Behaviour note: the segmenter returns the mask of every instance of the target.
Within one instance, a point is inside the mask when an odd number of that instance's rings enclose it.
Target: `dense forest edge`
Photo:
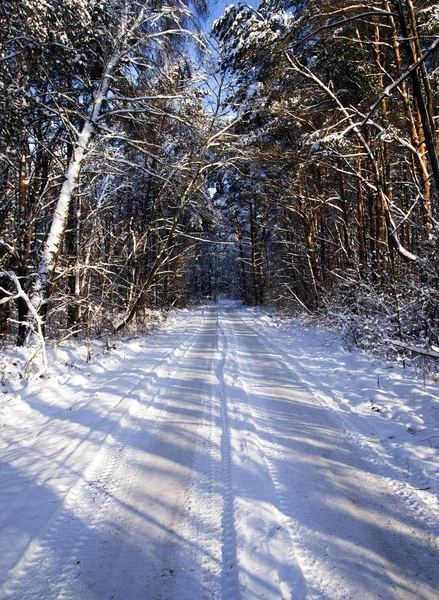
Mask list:
[[[340,327],[347,346],[403,360],[410,357],[429,370],[439,357],[439,277],[438,254],[439,212],[439,6],[430,1],[384,0],[373,2],[263,0],[257,8],[243,3],[229,6],[207,34],[205,30],[213,7],[201,0],[190,3],[178,0],[3,0],[0,7],[0,344],[40,347],[44,374],[46,340],[116,336],[128,331],[148,331],[159,312],[227,297]]]

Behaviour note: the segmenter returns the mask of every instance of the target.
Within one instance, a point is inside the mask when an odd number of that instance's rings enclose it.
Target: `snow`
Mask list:
[[[159,333],[122,344],[87,364],[81,356],[60,348],[51,379],[26,384],[15,379],[12,361],[7,365],[0,402],[0,598],[12,600],[167,598],[171,600],[234,599],[434,599],[439,587],[438,541],[438,405],[436,384],[420,381],[397,366],[377,364],[368,356],[344,351],[336,333],[298,321],[286,322],[230,301],[218,305],[174,312]]]
[[[376,438],[380,452],[384,449],[406,474],[407,479],[416,487],[427,487],[439,497],[439,438],[433,437],[439,434],[439,390],[436,382],[425,380],[395,364],[380,362],[363,353],[344,351],[338,334],[325,328],[309,327],[294,321],[289,323],[274,319],[269,314],[260,314],[259,318],[271,329],[276,329],[276,343],[301,383],[321,402],[334,410],[349,429],[354,429],[366,438],[369,446],[374,447],[372,440]]]

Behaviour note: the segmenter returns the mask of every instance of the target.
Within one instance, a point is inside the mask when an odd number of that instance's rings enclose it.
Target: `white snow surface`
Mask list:
[[[294,321],[289,324],[232,302],[175,313],[158,333],[124,343],[89,365],[78,357],[67,365],[61,348],[52,378],[26,385],[4,379],[0,403],[0,598],[11,600],[180,600],[321,599],[325,600],[432,599],[439,598],[438,491],[439,404],[436,384],[426,384],[396,366],[376,364],[369,356],[343,351],[336,333]]]

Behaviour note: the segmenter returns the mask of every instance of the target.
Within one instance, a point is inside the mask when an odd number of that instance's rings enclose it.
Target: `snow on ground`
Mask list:
[[[269,314],[252,311],[252,318],[257,315],[259,322],[270,328],[269,340],[282,350],[282,356],[303,385],[320,401],[339,413],[340,419],[349,418],[347,427],[367,436],[367,444],[390,456],[392,460],[398,464],[408,483],[417,488],[426,488],[435,495],[424,495],[435,507],[439,492],[439,383],[417,377],[410,369],[405,370],[402,366],[379,361],[359,352],[349,352],[343,349],[338,333],[324,328],[307,325],[299,321],[286,321]],[[370,436],[377,437],[378,445],[373,440]]]
[[[374,363],[370,357],[342,350],[337,334],[295,322],[287,323],[230,302],[176,313],[159,333],[122,344],[88,364],[70,348],[59,350],[53,378],[28,384],[13,379],[19,368],[9,362],[0,401],[0,598],[11,600],[89,600],[307,599],[437,599],[439,586],[438,434],[438,405],[436,385],[420,382],[399,368]]]

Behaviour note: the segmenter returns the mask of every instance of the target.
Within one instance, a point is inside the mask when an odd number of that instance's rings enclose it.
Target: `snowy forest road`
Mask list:
[[[12,600],[195,600],[312,599],[316,600],[435,599],[439,598],[439,553],[430,518],[408,489],[392,481],[392,465],[388,465],[384,476],[349,426],[301,386],[293,367],[293,357],[277,335],[236,303],[189,311],[172,327],[137,345],[134,357],[68,380],[57,390],[42,389],[23,398],[33,433],[3,432],[0,549],[0,598]]]

